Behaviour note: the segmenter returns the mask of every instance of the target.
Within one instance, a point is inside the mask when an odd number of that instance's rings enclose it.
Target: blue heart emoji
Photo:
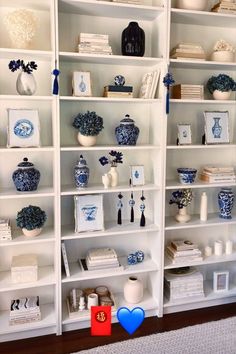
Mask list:
[[[143,309],[139,307],[135,307],[132,311],[125,307],[120,307],[117,312],[117,316],[118,320],[123,328],[131,335],[132,334],[139,328],[143,321],[145,317],[145,313]]]

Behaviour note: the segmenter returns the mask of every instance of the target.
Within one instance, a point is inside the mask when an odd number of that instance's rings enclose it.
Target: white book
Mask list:
[[[154,72],[149,72],[143,75],[142,79],[139,94],[139,98],[146,99],[148,99],[150,96],[151,89],[153,80]]]
[[[160,73],[160,70],[156,70],[155,72],[154,70],[154,75],[153,77],[152,84],[150,92],[149,98],[153,99],[155,98],[155,94],[157,89]]]
[[[65,244],[63,241],[61,244],[62,255],[65,271],[67,277],[70,277],[70,272],[68,260],[67,255]]]

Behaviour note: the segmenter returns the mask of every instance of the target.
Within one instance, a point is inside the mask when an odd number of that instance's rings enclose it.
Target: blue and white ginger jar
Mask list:
[[[13,172],[12,177],[14,183],[17,190],[18,191],[26,192],[27,191],[33,191],[37,190],[40,179],[40,172],[34,166],[34,164],[28,161],[28,158],[24,158],[22,162],[18,164],[18,169]]]
[[[87,187],[89,178],[89,169],[85,160],[81,154],[80,157],[80,158],[76,165],[74,169],[74,177],[75,183],[77,188],[82,188]]]
[[[222,188],[220,192],[218,194],[218,203],[220,211],[220,212],[219,216],[224,219],[231,219],[232,217],[231,213],[232,213],[233,206],[234,202],[234,193],[233,193],[231,188]]]
[[[139,128],[134,124],[134,120],[132,120],[128,114],[126,114],[124,119],[121,120],[119,126],[115,128],[115,133],[117,141],[119,145],[136,145],[137,140],[139,135]]]

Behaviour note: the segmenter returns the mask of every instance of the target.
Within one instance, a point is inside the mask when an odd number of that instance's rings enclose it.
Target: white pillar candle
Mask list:
[[[214,247],[214,254],[218,256],[221,256],[223,253],[223,244],[221,240],[217,240],[216,242],[215,240]]]
[[[225,253],[228,255],[232,254],[233,246],[233,244],[231,240],[227,240],[225,243]]]
[[[205,249],[205,256],[208,257],[212,255],[212,247],[208,246],[206,246]]]
[[[203,221],[207,221],[207,196],[206,192],[203,192],[201,196],[200,209],[200,220]]]

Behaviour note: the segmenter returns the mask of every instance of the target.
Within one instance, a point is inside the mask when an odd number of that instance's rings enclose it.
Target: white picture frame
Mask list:
[[[215,271],[213,274],[213,288],[214,292],[227,292],[229,289],[229,271]]]
[[[204,112],[205,124],[205,143],[208,144],[226,144],[230,142],[229,139],[229,112],[227,111],[206,111]]]
[[[96,194],[92,195],[84,195],[74,196],[74,206],[75,228],[76,233],[92,231],[97,231],[104,230],[104,222],[103,199],[103,194]]]
[[[132,165],[130,166],[130,170],[131,182],[132,186],[138,186],[143,185],[145,184],[144,167],[143,165]]]
[[[40,147],[40,129],[39,114],[37,109],[14,109],[8,108],[8,119],[7,142],[7,147],[11,148],[12,147]]]
[[[84,97],[88,97],[92,96],[91,79],[91,77],[90,72],[86,71],[87,72],[78,71],[74,71],[76,72],[73,72],[72,84],[73,92],[73,96]]]
[[[181,123],[177,125],[178,135],[178,145],[191,145],[192,143],[192,137],[191,128],[191,124],[181,124]]]

